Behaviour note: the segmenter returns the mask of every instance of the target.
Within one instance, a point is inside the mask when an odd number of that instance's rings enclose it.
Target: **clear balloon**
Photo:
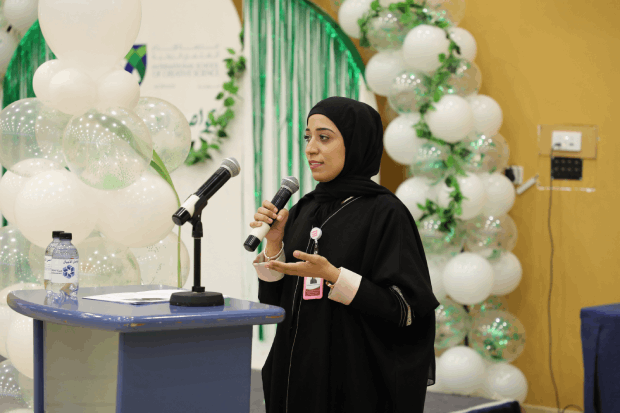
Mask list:
[[[68,124],[64,133],[63,142],[64,153],[69,167],[83,182],[97,189],[109,190],[126,188],[137,181],[150,164],[152,157],[153,145],[150,133],[142,119],[133,112],[124,108],[111,108],[103,111],[90,110],[83,115],[74,117]]]
[[[469,307],[469,313],[471,317],[475,319],[485,314],[490,311],[502,310],[507,311],[507,303],[505,298],[495,295],[491,295],[485,300]]]
[[[136,77],[122,69],[112,71],[110,74],[105,75],[98,83],[97,88],[97,101],[96,105],[99,109],[104,110],[110,107],[124,107],[128,109],[134,109],[140,98],[140,92],[139,83]]]
[[[419,122],[421,117],[419,113],[412,113],[405,115],[401,115],[389,123],[384,134],[384,146],[386,151],[390,157],[400,164],[409,165],[413,162],[417,151],[424,141],[417,136],[415,125]]]
[[[183,164],[190,150],[191,144],[191,132],[189,124],[186,118],[181,111],[169,102],[157,98],[149,97],[144,97],[139,100],[138,105],[135,110],[138,116],[142,119],[149,129],[152,138],[153,148],[161,158],[169,172],[173,171]]]
[[[500,216],[479,216],[467,222],[467,230],[468,232],[466,244],[468,250],[479,254],[487,258],[491,257],[496,254],[494,251],[512,251],[516,244],[518,236],[517,228],[512,218],[508,215]]]
[[[414,177],[406,180],[400,184],[395,193],[395,194],[409,210],[415,220],[417,220],[423,215],[423,211],[418,206],[418,204],[425,205],[430,188],[430,183],[426,178],[418,177]]]
[[[116,191],[110,191],[99,194],[100,207],[98,224],[106,238],[128,247],[136,248],[150,246],[165,238],[171,232],[174,225],[171,217],[178,208],[177,200],[174,192],[170,185],[154,171],[149,170],[136,182],[127,188]]]
[[[103,237],[99,236],[90,237],[77,245],[80,256],[79,268],[80,280],[80,287],[97,287],[131,285],[140,285],[140,269],[136,258],[132,252],[126,247]]]
[[[3,289],[9,286],[20,283],[37,283],[41,284],[43,281],[43,273],[42,268],[35,270],[30,266],[29,259],[29,252],[32,244],[23,236],[16,226],[10,225],[0,229],[0,287]]]
[[[66,62],[71,66],[88,74],[93,80],[97,79],[124,58],[136,40],[140,27],[142,13],[140,0],[72,2],[60,2],[53,0],[39,0],[39,6],[38,15],[41,29],[46,41],[56,56]]]
[[[505,363],[501,363],[487,367],[486,377],[482,387],[484,396],[496,400],[516,400],[521,403],[525,401],[528,391],[528,384],[525,375],[516,367],[510,364]]]
[[[448,168],[446,163],[448,156],[448,152],[446,146],[441,146],[428,142],[424,142],[419,147],[415,155],[410,169],[412,174],[417,177],[424,177],[429,179],[432,183],[436,183],[443,179],[447,172]]]
[[[372,47],[378,51],[388,51],[400,49],[409,30],[401,21],[402,13],[398,11],[391,11],[387,9],[383,9],[378,14],[378,16],[371,18],[368,23],[368,28],[367,37]]]
[[[403,54],[406,66],[410,69],[427,73],[431,73],[438,69],[442,64],[439,59],[440,54],[448,55],[450,42],[446,37],[444,30],[432,25],[423,24],[416,27],[409,31],[403,43]]]
[[[6,360],[0,363],[0,412],[10,412],[27,406],[27,404],[23,397],[18,378],[20,373],[13,365],[10,360]]]
[[[431,10],[433,10],[436,19],[443,19],[447,20],[456,26],[464,18],[466,5],[465,4],[465,0],[428,0],[427,4]]]
[[[472,322],[471,318],[463,306],[456,303],[449,298],[445,298],[435,310],[436,329],[434,349],[444,349],[452,347],[462,342],[471,328]]]
[[[515,188],[512,182],[503,173],[494,173],[492,174],[481,174],[480,177],[484,185],[486,196],[486,202],[482,209],[482,214],[489,216],[500,216],[505,214],[510,211],[515,202],[516,194]]]
[[[79,243],[88,236],[93,229],[97,218],[93,211],[96,204],[92,196],[92,190],[78,180],[75,175],[65,170],[57,170],[41,173],[30,179],[18,195],[15,202],[15,216],[17,225],[25,237],[31,242],[43,248],[47,247],[51,241],[52,232],[58,230],[73,233],[73,243]]]
[[[426,100],[428,92],[427,84],[422,73],[410,71],[406,70],[398,75],[393,81],[389,92],[388,99],[390,106],[400,114],[405,114],[418,112]]]
[[[494,276],[492,267],[488,261],[476,254],[465,252],[457,255],[449,261],[444,270],[443,275],[443,279],[444,285],[449,296],[455,301],[461,304],[472,305],[485,300],[490,294],[492,289]]]
[[[474,320],[474,324],[468,336],[470,344],[481,356],[490,361],[497,362],[512,362],[523,352],[526,340],[526,336],[524,328],[521,322],[513,315],[505,311],[490,311]]]
[[[178,236],[171,232],[167,237],[153,245],[141,248],[134,248],[132,250],[136,257],[139,264],[142,276],[142,285],[163,285],[179,287],[178,272]],[[190,259],[188,251],[182,240],[180,244],[181,252],[181,281],[180,286],[182,287],[187,280],[190,270]]]
[[[485,371],[485,364],[481,356],[469,347],[461,346],[457,346],[449,349],[439,357],[437,365],[437,375],[441,377],[442,381],[442,386],[446,392],[450,392],[468,395],[473,393],[481,387],[483,383]]]
[[[71,117],[54,109],[47,107],[38,99],[30,98],[14,102],[0,112],[0,161],[4,167],[19,175],[23,176],[24,165],[21,169],[15,167],[20,161],[38,159],[52,165],[53,169],[59,169],[66,165],[62,149],[62,132]]]
[[[430,110],[426,115],[426,120],[433,136],[450,143],[454,143],[463,139],[474,130],[474,116],[470,105],[466,99],[456,95],[444,95],[438,102],[433,104],[435,110]]]
[[[482,82],[482,77],[480,69],[474,62],[470,62],[462,59],[460,64],[457,68],[455,73],[450,77],[448,90],[446,92],[450,94],[455,94],[462,97],[468,97],[479,92]]]
[[[402,53],[399,49],[398,51],[380,52],[371,57],[365,68],[365,78],[371,90],[376,94],[383,96],[388,96],[391,90],[393,80],[406,70],[404,64]]]
[[[16,313],[12,315],[11,322],[8,332],[6,345],[9,358],[14,366],[19,372],[32,379],[34,375],[33,371],[34,367],[33,356],[34,351],[33,338],[33,320],[29,317]]]
[[[455,216],[467,220],[479,215],[486,202],[486,197],[485,188],[482,180],[476,174],[468,174],[465,176],[457,176],[457,181],[461,192],[464,198],[461,203],[461,212]],[[444,208],[448,208],[449,204],[453,201],[454,196],[452,194],[456,189],[448,186],[445,182],[438,185],[438,205]]]
[[[467,150],[464,159],[463,169],[469,172],[480,173],[488,172],[492,173],[496,171],[503,172],[507,167],[510,154],[510,150],[506,141],[502,135],[498,134],[491,136],[478,133],[471,133],[458,144],[463,148]]]
[[[28,407],[32,408],[34,404],[34,383],[33,379],[29,378],[21,373],[19,373],[18,376],[17,381],[20,388],[21,396],[24,401],[28,406]]]
[[[458,254],[462,249],[464,242],[464,237],[465,233],[462,228],[457,225],[453,230],[447,230],[446,225],[447,223],[437,216],[430,216],[423,219],[417,223],[419,232],[421,238],[425,253],[430,254]]]

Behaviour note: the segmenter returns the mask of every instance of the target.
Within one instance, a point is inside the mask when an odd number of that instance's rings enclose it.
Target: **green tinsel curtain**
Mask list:
[[[3,88],[3,99],[2,106],[3,108],[20,99],[36,97],[33,90],[32,81],[36,69],[43,63],[49,60],[56,59],[53,53],[47,45],[40,30],[39,22],[37,21],[31,27],[21,41],[10,62],[4,79]],[[2,226],[7,226],[7,221],[2,217]],[[6,168],[2,168],[2,176],[6,172]]]
[[[364,66],[361,57],[352,42],[333,19],[317,6],[306,0],[246,0],[244,6],[244,22],[249,63],[250,89],[244,91],[249,101],[248,106],[251,123],[246,122],[246,127],[251,133],[251,143],[253,147],[252,166],[246,159],[244,167],[251,168],[253,173],[244,186],[253,187],[254,203],[246,205],[244,217],[252,217],[256,209],[279,188],[281,177],[293,175],[299,179],[301,187],[291,200],[289,208],[302,196],[314,189],[316,184],[307,170],[303,138],[306,125],[306,115],[314,104],[328,96],[344,96],[359,100],[361,89],[365,87],[363,77]],[[259,325],[258,334],[261,341],[265,340],[264,327]],[[255,283],[255,274],[248,274],[247,284]]]

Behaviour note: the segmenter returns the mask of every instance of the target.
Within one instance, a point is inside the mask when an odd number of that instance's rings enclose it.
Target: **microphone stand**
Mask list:
[[[203,228],[201,220],[202,211],[193,215],[191,221],[192,225],[192,236],[194,239],[194,285],[191,292],[179,292],[171,294],[170,305],[192,307],[224,306],[224,299],[222,294],[218,292],[209,292],[205,291],[205,287],[201,286],[201,239],[203,236]]]

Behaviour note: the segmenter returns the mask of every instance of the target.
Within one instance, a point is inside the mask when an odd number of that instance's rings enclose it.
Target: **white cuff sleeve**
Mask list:
[[[277,271],[268,269],[264,267],[265,259],[264,251],[262,253],[257,256],[253,262],[253,264],[261,264],[259,265],[254,265],[255,270],[256,269],[258,277],[262,280],[268,282],[275,282],[281,280],[285,275]],[[285,263],[286,259],[284,252],[282,252],[278,258],[274,261],[279,261]]]
[[[350,304],[355,296],[359,288],[362,276],[344,268],[342,268],[338,279],[329,293],[328,298],[346,305]]]

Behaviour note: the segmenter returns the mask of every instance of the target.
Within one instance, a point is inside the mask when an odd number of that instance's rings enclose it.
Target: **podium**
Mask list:
[[[10,293],[7,301],[12,310],[34,319],[34,413],[78,412],[99,413],[109,412],[124,413],[144,412],[155,413],[193,412],[248,413],[250,404],[252,325],[275,324],[284,320],[285,310],[279,307],[226,297],[224,306],[208,307],[175,307],[168,303],[133,305],[83,299],[84,297],[103,294],[175,288],[163,286],[87,287],[79,290],[78,300],[60,305],[46,304],[44,290],[21,290]]]

